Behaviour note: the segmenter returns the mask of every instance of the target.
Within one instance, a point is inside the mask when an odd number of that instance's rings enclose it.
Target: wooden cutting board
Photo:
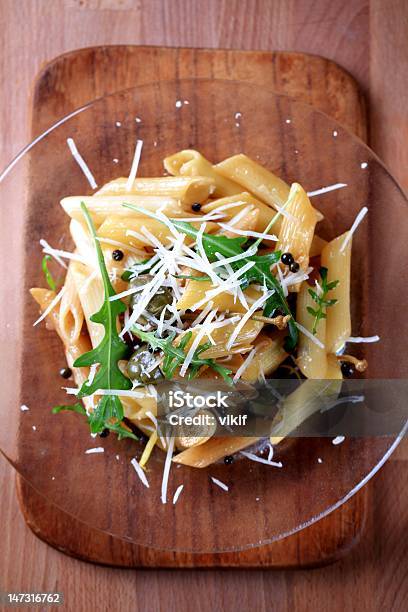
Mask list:
[[[94,98],[159,79],[165,80],[192,77],[209,77],[243,80],[296,97],[318,108],[342,123],[363,139],[366,139],[366,113],[364,100],[354,79],[337,65],[323,58],[296,53],[248,52],[243,51],[129,46],[110,46],[79,50],[60,56],[44,67],[34,82],[32,106],[32,137],[39,135],[58,119]],[[125,567],[259,567],[282,568],[317,566],[332,562],[347,553],[360,538],[364,528],[370,491],[367,486],[338,510],[306,529],[285,539],[269,545],[238,553],[207,554],[173,553],[143,548],[93,530],[49,504],[22,479],[17,477],[18,493],[21,508],[27,524],[37,536],[59,550],[84,560]]]

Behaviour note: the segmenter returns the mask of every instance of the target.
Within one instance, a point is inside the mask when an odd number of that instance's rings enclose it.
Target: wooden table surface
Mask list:
[[[408,191],[408,116],[406,100],[408,89],[408,3],[404,0],[43,0],[0,0],[0,84],[2,93],[0,119],[0,167],[4,166],[25,144],[29,135],[28,114],[31,84],[36,73],[44,63],[59,54],[78,47],[105,44],[154,44],[158,45],[300,51],[323,55],[336,61],[351,72],[360,83],[368,99],[370,115],[370,144]],[[16,502],[13,470],[0,458],[0,590],[64,591],[67,610],[192,610],[321,610],[406,610],[408,600],[408,451],[406,442],[377,476],[372,484],[372,510],[364,539],[346,559],[330,567],[311,571],[283,572],[231,570],[219,571],[146,571],[116,570],[89,565],[64,556],[37,540],[25,526]]]

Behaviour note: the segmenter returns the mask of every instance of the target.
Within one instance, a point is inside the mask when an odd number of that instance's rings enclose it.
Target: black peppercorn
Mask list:
[[[197,203],[193,203],[191,209],[195,212],[199,212],[201,209],[201,205],[202,207],[201,203],[195,202]]]
[[[224,464],[229,465],[233,463],[234,461],[234,457],[232,455],[228,455],[224,457]]]
[[[109,429],[105,428],[102,432],[99,433],[99,437],[104,438],[106,438],[109,434],[110,433]]]
[[[60,373],[61,377],[62,377],[65,379],[67,379],[71,377],[72,375],[72,370],[68,367],[64,367],[66,368],[62,368],[59,373]]]
[[[284,253],[283,253],[281,257],[281,260],[284,265],[290,265],[294,263],[294,259],[292,254],[288,252]]]
[[[295,273],[299,271],[300,267],[299,263],[298,262],[294,262],[290,264],[289,268],[291,272]]]
[[[348,378],[349,377],[353,376],[355,372],[355,368],[353,364],[349,362],[345,361],[344,360],[341,364],[341,371],[343,375],[344,376]]]
[[[112,259],[116,261],[120,261],[123,259],[124,255],[123,251],[119,250],[121,249],[117,249],[112,252]]]

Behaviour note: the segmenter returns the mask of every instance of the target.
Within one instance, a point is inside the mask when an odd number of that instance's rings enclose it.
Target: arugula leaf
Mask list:
[[[78,402],[76,403],[72,405],[61,405],[55,406],[52,410],[52,414],[57,414],[63,411],[72,411],[82,415],[88,416],[84,407],[81,403]]]
[[[316,291],[311,288],[308,289],[309,294],[317,305],[316,310],[310,306],[307,307],[307,310],[314,318],[312,330],[314,336],[317,332],[317,327],[320,320],[327,318],[326,312],[327,308],[337,303],[337,299],[327,299],[328,292],[338,286],[339,280],[332,281],[328,284],[327,279],[328,269],[322,266],[319,271],[321,279],[322,292],[320,296]]]
[[[161,368],[164,375],[167,379],[172,379],[175,371],[185,360],[186,356],[185,349],[192,336],[191,330],[183,336],[178,346],[174,346],[173,343],[176,333],[171,333],[167,339],[157,338],[154,332],[146,332],[134,327],[131,332],[136,335],[143,341],[148,343],[153,350],[161,350],[164,354],[163,364]],[[228,384],[232,384],[232,380],[230,376],[231,370],[217,363],[212,359],[203,359],[198,356],[210,347],[210,343],[206,343],[198,347],[194,354],[190,364],[189,379],[194,378],[202,366],[208,366],[221,375]]]
[[[47,283],[51,290],[56,291],[56,284],[51,273],[48,268],[48,262],[53,258],[48,254],[43,257],[42,262],[42,269]]]
[[[105,327],[105,333],[100,345],[76,359],[73,367],[83,367],[101,364],[91,384],[86,380],[83,384],[77,397],[81,398],[92,394],[99,390],[126,390],[131,389],[132,385],[130,380],[124,376],[118,366],[118,361],[125,358],[128,353],[128,347],[119,337],[117,330],[117,317],[126,310],[126,306],[119,300],[112,301],[108,299],[116,294],[111,284],[102,252],[91,217],[83,201],[81,207],[86,219],[89,229],[94,241],[104,288],[104,301],[100,310],[91,317],[91,321],[101,324]],[[89,418],[92,433],[97,433],[104,429],[108,420],[113,418],[121,421],[124,415],[122,403],[117,395],[103,395],[96,408]]]

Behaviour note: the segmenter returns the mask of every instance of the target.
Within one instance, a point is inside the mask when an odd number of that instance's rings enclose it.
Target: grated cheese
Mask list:
[[[218,225],[222,228],[235,234],[240,235],[247,237],[260,238],[263,240],[278,241],[278,237],[272,234],[268,234],[254,231],[248,230],[237,229],[229,224],[219,222]]]
[[[180,370],[180,376],[184,376],[191,362],[195,352],[204,336],[213,329],[210,324],[212,320],[216,314],[217,310],[213,310],[209,312],[209,313],[203,323],[202,328],[198,332],[192,343],[190,348],[187,353],[186,357]]]
[[[260,457],[253,453],[244,451],[241,451],[240,454],[253,461],[256,462],[275,467],[282,468],[283,466],[282,462],[274,462],[269,460],[269,458],[267,459]]]
[[[175,493],[173,497],[173,504],[174,506],[177,502],[182,491],[184,487],[183,483],[182,485],[179,485],[175,492]]]
[[[214,481],[212,482],[221,488],[226,491],[229,491],[229,487],[224,483],[223,482],[216,478],[211,476],[211,480]]]
[[[73,139],[71,138],[67,138],[67,143],[73,157],[81,169],[83,173],[87,179],[92,189],[96,189],[98,185],[97,184],[94,177],[82,156],[80,154]]]
[[[133,458],[130,463],[134,468],[138,476],[145,487],[149,488],[149,484],[146,476],[144,471],[137,461],[136,458]]]
[[[368,207],[363,207],[358,214],[349,231],[346,236],[340,249],[340,252],[343,252],[348,243],[351,239],[354,233],[364,218],[368,211]]]
[[[48,254],[51,254],[51,251],[54,252],[54,250],[44,239],[40,239],[40,245],[43,246],[43,252],[45,252],[45,248],[49,249]],[[57,262],[63,267],[64,267],[66,270],[67,266],[65,263],[57,254],[53,253],[53,255],[52,255]]]
[[[307,192],[308,197],[311,197],[327,193],[336,190],[346,187],[348,185],[345,183],[337,183],[332,185],[331,185],[309,192]]]
[[[26,405],[24,404],[20,406],[20,409],[22,412],[30,410],[28,409],[30,408]]]
[[[349,337],[346,341],[346,342],[351,343],[374,343],[379,341],[380,337],[377,335],[372,335],[374,336],[364,337]]]
[[[136,143],[134,155],[129,176],[126,185],[126,191],[128,192],[130,191],[135,180],[139,164],[143,145],[143,141],[138,139]]]
[[[248,311],[241,319],[235,328],[228,341],[226,348],[229,350],[232,346],[239,333],[249,319],[256,310],[259,309],[262,304],[272,295],[273,291],[269,291],[271,292],[267,292],[255,301]]]
[[[253,348],[236,372],[233,378],[233,382],[237,382],[253,360],[255,356],[256,352],[256,348]]]
[[[306,336],[318,346],[323,349],[325,348],[325,345],[308,330],[302,325],[297,322],[295,322],[296,327]]]
[[[91,454],[104,453],[104,448],[102,447],[94,447],[96,448],[91,448],[86,450],[85,453],[86,454]]]
[[[334,445],[338,445],[345,441],[345,436],[341,435],[340,435],[336,437],[332,440],[332,444]]]
[[[51,302],[41,315],[33,324],[33,326],[35,326],[43,320],[54,308],[61,299],[65,291],[65,286],[62,287],[62,288],[56,296]]]
[[[162,483],[161,490],[161,500],[163,504],[167,504],[167,492],[169,475],[171,466],[175,437],[173,436],[169,438],[168,446],[164,466]]]
[[[133,247],[128,244],[123,243],[119,241],[107,238],[97,237],[96,239],[101,242],[104,243],[114,246],[116,246],[135,254],[140,256],[144,256],[145,258],[146,252],[137,249]]]

